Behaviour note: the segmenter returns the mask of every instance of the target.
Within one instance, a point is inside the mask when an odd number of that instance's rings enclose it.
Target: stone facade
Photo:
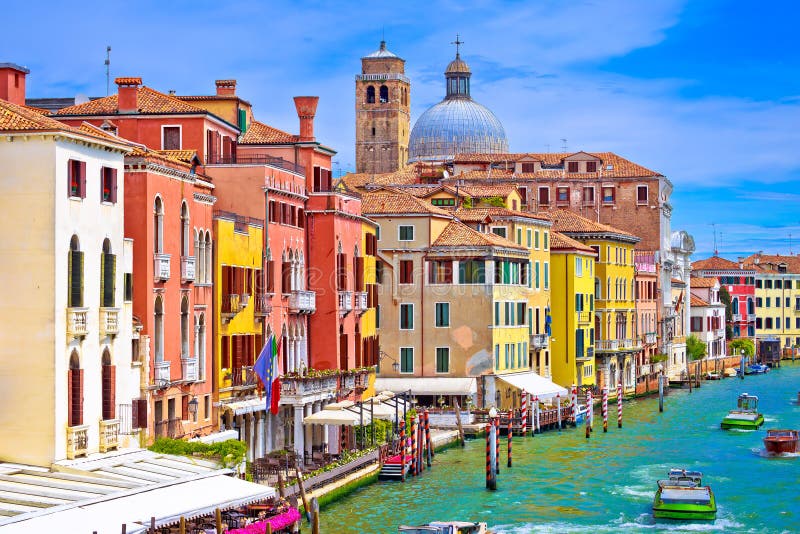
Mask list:
[[[410,123],[409,103],[410,99],[410,82],[404,73],[404,60],[386,50],[384,41],[379,50],[362,59],[362,73],[356,76],[355,98],[356,122],[356,173],[380,173],[393,172],[404,167],[408,158]]]

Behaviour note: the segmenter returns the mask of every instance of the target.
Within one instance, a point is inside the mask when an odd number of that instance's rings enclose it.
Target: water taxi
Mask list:
[[[769,372],[770,368],[768,365],[757,363],[753,363],[755,364],[751,364],[747,367],[748,373],[746,370],[746,374],[761,374]]]
[[[764,422],[764,418],[762,414],[758,412],[758,397],[743,393],[739,395],[736,409],[730,411],[726,417],[721,421],[721,429],[730,429],[735,428],[749,430],[757,430]]]
[[[487,524],[484,522],[469,522],[453,521],[451,522],[433,522],[419,526],[398,526],[398,532],[404,534],[491,534],[487,529]]]
[[[687,471],[683,469],[671,469],[667,480],[659,480],[653,504],[653,514],[656,519],[703,520],[715,520],[717,511],[715,497],[710,487],[702,485],[702,473],[695,471]]]
[[[797,430],[771,429],[767,431],[767,435],[763,440],[766,450],[771,454],[794,453],[798,452],[798,442],[800,438],[800,432]]]

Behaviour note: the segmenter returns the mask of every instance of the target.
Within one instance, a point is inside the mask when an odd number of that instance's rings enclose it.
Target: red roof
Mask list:
[[[144,114],[154,114],[177,113],[186,114],[190,113],[209,114],[207,110],[193,105],[173,96],[165,94],[145,86],[136,87],[137,95],[137,113]],[[84,103],[66,107],[56,111],[54,115],[62,116],[77,115],[113,115],[119,113],[118,104],[118,94],[108,96]],[[127,78],[125,80],[138,80],[140,84],[142,79],[132,78]]]
[[[291,134],[257,121],[253,120],[246,131],[241,137],[239,143],[242,144],[252,144],[256,145],[265,144],[289,144],[297,142],[299,138],[297,135]]]

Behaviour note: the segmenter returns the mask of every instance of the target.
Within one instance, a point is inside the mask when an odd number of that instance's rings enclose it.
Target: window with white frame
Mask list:
[[[414,225],[400,225],[398,230],[399,234],[399,241],[414,241]]]
[[[450,351],[449,347],[436,347],[436,373],[449,373],[449,367]]]
[[[400,347],[400,373],[413,373],[414,369],[414,351],[413,347]]]

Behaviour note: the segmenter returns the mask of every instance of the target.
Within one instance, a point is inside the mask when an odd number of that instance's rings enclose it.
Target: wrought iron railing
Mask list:
[[[231,385],[234,387],[255,387],[258,383],[258,377],[252,366],[246,366],[244,367],[236,367],[231,370]]]
[[[179,438],[184,436],[184,432],[182,422],[179,418],[175,418],[167,420],[157,421],[154,428],[156,437],[160,437]]]
[[[261,153],[245,153],[226,156],[211,154],[207,156],[207,165],[267,165],[276,167],[296,173],[296,174],[305,175],[305,167],[301,165],[288,161],[282,158]]]

